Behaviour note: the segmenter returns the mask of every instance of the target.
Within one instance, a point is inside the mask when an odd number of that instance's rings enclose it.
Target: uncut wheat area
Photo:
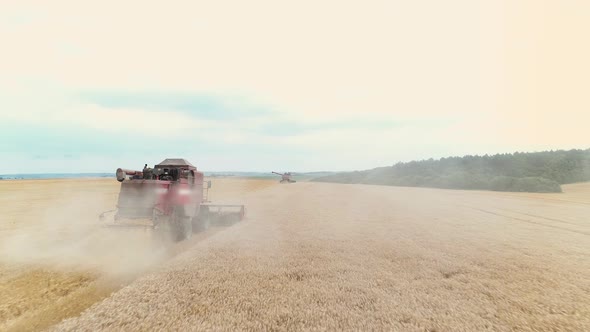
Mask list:
[[[577,331],[590,330],[590,184],[565,185],[563,194],[522,194],[299,182],[287,185],[272,184],[239,196],[248,207],[247,220],[209,236],[84,312],[55,326],[55,330],[74,331],[121,330],[366,330],[435,331]]]

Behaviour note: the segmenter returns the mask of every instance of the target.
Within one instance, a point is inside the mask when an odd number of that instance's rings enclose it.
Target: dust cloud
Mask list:
[[[36,207],[34,197],[28,197],[27,206],[21,206],[17,220],[10,228],[4,232],[0,246],[0,263],[49,267],[61,270],[91,271],[102,276],[128,278],[138,274],[166,258],[169,253],[169,243],[165,242],[149,229],[115,229],[106,227],[97,219],[100,212],[115,206],[113,195],[105,196],[103,192],[82,191],[77,192],[71,187],[63,192],[55,192],[51,201]],[[22,195],[16,195],[20,202],[22,205]]]
[[[69,317],[74,317],[145,274],[162,268],[168,261],[204,239],[218,233],[222,228],[212,228],[207,231],[194,234],[191,240],[172,244],[169,239],[144,228],[107,228],[98,218],[101,213],[115,208],[121,184],[113,179],[64,179],[58,180],[22,180],[0,181],[0,262],[0,331],[32,331],[43,330]],[[225,191],[241,193],[243,189],[230,185],[223,185],[212,193],[220,193]]]

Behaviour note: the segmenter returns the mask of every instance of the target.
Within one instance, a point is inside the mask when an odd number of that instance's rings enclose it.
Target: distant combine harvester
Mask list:
[[[275,174],[280,175],[281,177],[280,183],[295,183],[296,181],[291,179],[292,174],[291,172],[279,173],[273,171],[272,173]]]

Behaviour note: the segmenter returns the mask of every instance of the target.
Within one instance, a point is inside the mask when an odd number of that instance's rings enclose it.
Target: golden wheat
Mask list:
[[[293,185],[278,185],[242,196],[249,209],[248,220],[204,239],[155,272],[142,277],[76,318],[65,321],[54,329],[68,331],[125,330],[322,330],[495,331],[590,331],[590,223],[590,186],[585,186],[586,193],[569,201],[568,195],[533,195],[308,183]]]

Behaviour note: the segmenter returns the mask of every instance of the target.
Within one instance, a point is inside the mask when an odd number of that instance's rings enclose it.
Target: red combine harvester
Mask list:
[[[288,172],[282,173],[283,174],[272,171],[274,172],[271,173],[276,174],[281,176],[280,184],[281,183],[295,183],[296,181],[291,179],[292,173]]]
[[[207,197],[208,190],[211,186],[211,182],[204,183],[204,176],[202,172],[197,171],[196,167],[184,159],[166,159],[152,168],[148,168],[146,163],[142,171],[128,170],[119,168],[116,172],[116,178],[121,183],[121,187],[116,210],[107,211],[101,214],[99,218],[106,226],[121,227],[139,227],[150,228],[172,237],[175,242],[190,238],[193,232],[207,229],[211,223],[228,224],[242,220],[245,214],[245,209],[243,205],[218,205],[209,203]]]

